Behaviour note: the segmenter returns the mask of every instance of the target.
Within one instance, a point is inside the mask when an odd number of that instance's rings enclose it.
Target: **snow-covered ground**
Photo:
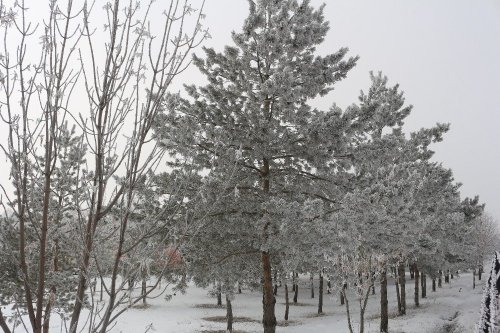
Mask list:
[[[483,285],[486,278],[478,282],[475,290],[472,289],[472,273],[462,273],[459,277],[455,277],[450,284],[445,284],[435,292],[430,291],[431,280],[428,280],[427,298],[420,300],[421,305],[418,309],[413,306],[414,281],[408,278],[406,291],[408,308],[406,316],[400,317],[395,316],[397,309],[394,284],[391,279],[389,283],[390,333],[442,333],[474,332],[474,326],[478,320]],[[207,291],[199,288],[190,287],[185,295],[177,294],[169,303],[161,299],[152,300],[149,307],[144,309],[133,309],[121,317],[112,332],[135,333],[147,330],[159,332],[224,332],[226,322],[215,322],[207,320],[211,317],[225,317],[225,309],[209,307],[215,304],[215,299],[208,296]],[[315,299],[311,299],[308,279],[304,279],[299,288],[299,306],[290,306],[289,326],[283,326],[284,307],[284,288],[279,288],[276,306],[276,313],[279,324],[277,331],[285,333],[322,332],[348,332],[345,310],[345,306],[341,306],[338,297],[325,294],[324,305],[325,316],[317,316],[317,289]],[[234,317],[243,317],[241,322],[235,322],[234,330],[246,332],[262,332],[261,322],[262,296],[257,292],[250,292],[243,290],[243,294],[237,294],[233,302]],[[376,295],[370,296],[366,317],[366,332],[376,332],[379,328],[379,290],[376,290]],[[353,311],[357,306],[355,300],[351,298],[350,305]],[[358,311],[352,316],[357,323]]]
[[[391,333],[449,333],[474,332],[474,327],[478,320],[483,286],[487,276],[477,283],[476,289],[472,290],[472,273],[462,273],[459,277],[455,277],[450,284],[445,284],[435,292],[431,292],[431,281],[428,280],[427,298],[420,300],[420,309],[413,306],[414,282],[407,277],[407,316],[396,317],[397,308],[394,281],[389,279],[389,304],[390,314],[389,327]],[[224,333],[226,325],[224,319],[227,310],[215,306],[216,300],[208,295],[207,290],[191,286],[185,294],[178,293],[168,302],[162,297],[150,300],[148,307],[134,307],[120,317],[111,332],[120,333],[163,332],[188,333]],[[284,288],[279,288],[277,297],[276,314],[279,326],[277,332],[289,333],[320,332],[348,332],[345,307],[340,305],[338,295],[324,295],[324,315],[317,316],[317,288],[315,292],[316,298],[311,299],[309,281],[305,276],[299,286],[299,305],[291,304],[288,326],[283,321],[285,307],[284,302]],[[260,293],[243,290],[242,294],[237,294],[233,302],[233,311],[235,318],[234,328],[236,332],[262,332],[261,320],[262,304],[262,297]],[[379,328],[379,291],[377,286],[376,294],[370,296],[366,316],[365,332],[377,332]],[[354,322],[357,327],[359,308],[357,302],[351,296],[350,305]],[[63,331],[54,319],[52,323],[53,332]],[[290,300],[294,297],[290,287]],[[21,332],[20,327],[15,332]]]

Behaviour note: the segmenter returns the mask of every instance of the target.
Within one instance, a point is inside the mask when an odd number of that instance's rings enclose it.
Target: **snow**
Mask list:
[[[435,292],[430,291],[431,281],[428,280],[427,298],[420,300],[420,309],[413,306],[413,280],[407,275],[406,293],[407,297],[407,316],[397,317],[397,306],[393,279],[388,280],[388,293],[390,314],[389,325],[389,333],[418,333],[473,332],[478,321],[483,287],[488,276],[484,275],[481,281],[476,280],[476,289],[472,290],[472,273],[463,273],[451,280],[451,284],[445,284]],[[208,290],[190,286],[184,294],[178,293],[168,302],[162,297],[148,300],[148,307],[136,307],[123,314],[111,331],[115,333],[134,333],[147,332],[206,333],[225,332],[225,308],[215,307],[216,300],[208,295]],[[326,314],[317,316],[317,302],[318,290],[315,290],[315,299],[310,299],[309,276],[303,275],[299,285],[299,305],[290,305],[289,326],[284,326],[283,318],[285,309],[284,300],[284,286],[278,289],[276,308],[276,315],[278,322],[277,332],[287,333],[320,332],[348,332],[345,310],[345,306],[341,306],[338,297],[325,294],[323,307]],[[233,304],[234,318],[243,317],[243,321],[236,321],[233,325],[236,332],[262,332],[261,320],[262,304],[262,297],[260,293],[243,289],[242,294],[236,294]],[[373,333],[379,330],[379,292],[377,288],[376,295],[370,295],[365,321],[366,332]],[[358,314],[356,310],[358,304],[352,296],[349,300],[353,319],[357,329]],[[64,331],[54,319],[52,328],[54,332]],[[207,321],[211,317],[221,317],[219,322]],[[289,291],[291,301],[293,294],[290,286]],[[318,284],[315,280],[316,289]],[[18,327],[17,332],[21,332]]]

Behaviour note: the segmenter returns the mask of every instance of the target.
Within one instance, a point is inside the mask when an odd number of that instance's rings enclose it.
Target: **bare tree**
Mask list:
[[[152,221],[139,228],[132,221],[138,200],[138,190],[148,186],[149,176],[157,167],[166,153],[152,138],[151,129],[173,79],[186,69],[188,55],[208,34],[201,27],[202,14],[189,6],[187,1],[171,0],[163,12],[149,2],[145,5],[131,0],[123,4],[118,0],[105,2],[101,18],[95,14],[96,2],[86,2],[78,9],[74,0],[68,0],[61,4],[55,0],[50,0],[47,17],[39,24],[30,23],[29,10],[24,1],[17,2],[10,8],[0,1],[0,19],[3,41],[0,57],[1,117],[7,129],[7,141],[0,145],[10,165],[12,185],[2,184],[2,205],[16,232],[14,261],[19,270],[17,277],[22,283],[11,298],[29,319],[24,325],[35,333],[48,332],[51,311],[61,311],[60,296],[74,300],[66,303],[70,317],[69,332],[77,332],[92,276],[97,273],[107,296],[107,302],[100,309],[101,313],[88,321],[89,331],[106,332],[117,316],[125,310],[122,289],[126,279],[120,276],[123,258],[147,254],[144,243],[162,227],[153,217],[141,217]],[[59,274],[59,260],[66,260],[64,269],[73,288],[60,290],[50,278]],[[72,246],[72,255],[61,256],[58,239],[61,228],[65,231],[68,242],[64,246]],[[4,332],[11,332],[5,315],[0,312],[0,326]],[[97,255],[105,247],[111,254],[105,265]],[[174,217],[175,205],[167,205],[164,211],[155,213],[163,216],[168,208]],[[167,257],[162,270],[171,269],[172,263]],[[72,141],[64,156],[64,138]],[[64,183],[61,177],[71,171],[72,178]],[[104,31],[92,24],[104,20]],[[150,294],[159,284],[154,282],[145,293]],[[68,124],[76,126],[68,132]],[[105,273],[111,278],[104,282]]]

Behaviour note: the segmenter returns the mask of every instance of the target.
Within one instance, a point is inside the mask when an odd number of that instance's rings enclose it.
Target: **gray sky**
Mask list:
[[[500,0],[440,0],[331,0],[326,2],[325,16],[330,22],[331,29],[325,41],[317,50],[322,54],[333,53],[341,47],[349,47],[351,55],[360,55],[358,65],[351,71],[347,78],[336,85],[336,89],[327,96],[314,102],[316,106],[327,110],[333,102],[343,107],[357,101],[359,90],[369,88],[369,70],[381,71],[388,76],[390,83],[399,83],[406,96],[407,103],[415,106],[407,122],[407,130],[413,130],[431,126],[438,122],[451,122],[451,129],[442,143],[434,146],[436,151],[435,160],[443,162],[446,167],[453,169],[456,180],[463,183],[462,196],[471,196],[478,194],[487,205],[487,210],[500,220],[500,172],[500,129],[500,45]],[[230,37],[231,31],[240,29],[248,12],[247,0],[206,0],[206,24],[213,38],[203,43],[221,51],[226,44],[232,44]],[[181,83],[203,83],[203,78],[193,66],[177,79],[173,89],[181,89]],[[32,15],[46,14],[47,1],[26,0],[27,5],[32,7]],[[310,0],[315,7],[321,5],[322,0]],[[202,0],[191,0],[194,7],[200,6]],[[100,12],[102,1],[98,0],[95,9]],[[167,6],[168,0],[156,4]]]
[[[453,169],[456,180],[464,184],[461,189],[462,196],[480,195],[480,199],[487,204],[486,210],[500,220],[500,172],[500,101],[500,0],[469,1],[465,0],[444,1],[426,0],[401,1],[397,0],[331,0],[326,2],[325,15],[330,22],[331,29],[324,43],[317,49],[321,54],[331,53],[344,46],[350,48],[350,54],[361,56],[358,64],[344,81],[340,82],[332,93],[316,102],[316,106],[326,109],[334,102],[343,107],[357,101],[359,90],[369,88],[369,70],[381,71],[388,76],[390,83],[399,83],[405,94],[407,103],[415,107],[407,122],[407,129],[412,130],[431,126],[438,122],[451,123],[451,128],[444,141],[434,146],[436,152],[434,160],[443,162],[444,166]],[[206,0],[206,23],[213,38],[204,44],[221,51],[226,44],[231,44],[230,31],[239,31],[248,12],[247,0]],[[193,66],[180,80],[188,83],[201,83],[201,77]],[[325,1],[311,0],[315,8]],[[196,54],[203,55],[200,49]]]

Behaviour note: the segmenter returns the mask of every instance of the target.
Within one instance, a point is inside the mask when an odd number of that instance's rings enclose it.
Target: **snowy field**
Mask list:
[[[431,281],[428,279],[427,298],[420,300],[420,306],[417,310],[413,304],[414,282],[407,274],[407,316],[397,317],[397,306],[393,279],[389,279],[388,293],[390,314],[389,329],[391,333],[459,333],[474,332],[474,327],[478,320],[483,286],[488,276],[484,275],[482,281],[477,281],[476,289],[472,290],[472,273],[463,273],[451,280],[451,284],[445,284],[435,292],[430,291]],[[217,307],[215,298],[208,295],[208,290],[190,286],[185,294],[178,293],[168,302],[162,297],[148,300],[148,307],[139,306],[131,309],[120,317],[111,332],[120,333],[163,332],[188,333],[225,333],[225,308]],[[314,290],[316,298],[311,298],[309,279],[305,275],[299,285],[299,297],[297,306],[291,303],[289,320],[287,325],[283,319],[285,309],[284,288],[279,288],[276,305],[276,314],[278,322],[277,332],[289,333],[320,332],[332,332],[337,333],[348,332],[345,306],[341,306],[337,295],[325,295],[323,308],[325,315],[317,316],[317,303],[318,289]],[[233,313],[235,320],[233,327],[236,333],[247,333],[262,332],[261,320],[262,304],[262,295],[257,292],[251,292],[243,289],[241,294],[237,294],[233,302]],[[365,332],[372,333],[379,331],[379,289],[376,294],[370,296],[365,321]],[[350,302],[352,316],[356,331],[358,318],[357,303],[351,295]],[[64,332],[57,320],[52,320],[51,332]],[[290,287],[290,302],[294,295]],[[22,329],[18,327],[15,332],[20,333]]]
[[[452,280],[450,284],[443,284],[443,288],[437,288],[437,292],[432,292],[430,286],[432,281],[428,280],[427,298],[420,300],[420,308],[416,309],[413,304],[414,280],[407,279],[407,315],[403,317],[396,317],[397,306],[393,279],[389,281],[390,333],[445,333],[474,332],[474,326],[478,320],[482,290],[486,277],[477,283],[476,289],[472,290],[472,273],[464,273]],[[208,295],[207,291],[196,287],[190,287],[185,295],[177,294],[169,303],[162,299],[150,300],[150,307],[133,309],[121,317],[112,332],[134,333],[147,331],[154,332],[202,332],[207,333],[224,332],[226,322],[213,322],[208,319],[223,319],[226,309],[213,307],[217,301]],[[276,314],[279,326],[277,332],[289,333],[318,332],[348,332],[345,310],[345,306],[341,306],[338,298],[325,295],[324,302],[325,315],[317,316],[317,289],[315,299],[311,299],[308,279],[304,278],[299,287],[299,305],[291,305],[290,309],[289,326],[284,326],[283,318],[285,309],[284,302],[284,288],[279,288],[276,306]],[[240,294],[237,294],[233,302],[233,313],[235,317],[234,329],[238,332],[262,332],[261,322],[261,293],[244,291]],[[379,328],[379,290],[376,290],[376,295],[370,296],[366,317],[366,332],[377,332]],[[351,311],[356,309],[357,303],[352,298],[350,301]],[[353,316],[355,323],[358,318],[357,311]],[[290,296],[294,297],[290,288]]]

